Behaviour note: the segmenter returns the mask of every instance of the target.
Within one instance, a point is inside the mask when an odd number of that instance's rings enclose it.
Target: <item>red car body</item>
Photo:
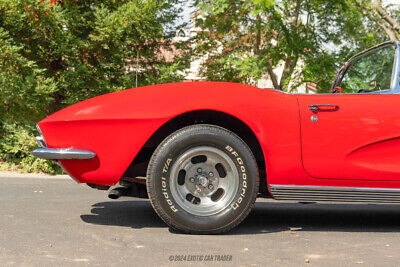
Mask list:
[[[148,141],[164,126],[175,119],[193,112],[212,112],[214,119],[234,118],[250,129],[260,146],[263,155],[258,160],[263,160],[266,175],[262,177],[269,186],[269,194],[276,197],[270,185],[291,186],[304,186],[348,188],[383,189],[400,189],[400,93],[335,94],[293,94],[271,89],[262,89],[247,85],[222,82],[188,82],[149,86],[116,92],[89,99],[66,108],[46,118],[38,123],[48,148],[65,148],[86,150],[95,153],[95,157],[81,160],[71,159],[60,159],[59,163],[77,182],[104,185],[113,185],[119,181]]]

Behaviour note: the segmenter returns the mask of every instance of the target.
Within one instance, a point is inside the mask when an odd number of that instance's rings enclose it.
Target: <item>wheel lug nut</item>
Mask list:
[[[197,170],[198,173],[201,173],[202,171],[201,167],[200,169],[199,167]]]
[[[209,184],[208,187],[211,191],[214,187],[212,184]]]
[[[214,176],[213,172],[209,172],[209,176],[212,177]]]
[[[189,181],[192,183],[196,182],[195,181],[194,177],[190,177]]]

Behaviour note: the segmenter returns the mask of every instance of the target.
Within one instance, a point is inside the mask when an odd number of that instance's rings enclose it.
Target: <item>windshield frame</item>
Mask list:
[[[350,58],[340,69],[337,74],[333,83],[331,90],[332,90],[340,85],[347,71],[353,62],[357,60],[362,57],[384,48],[392,46],[395,46],[394,64],[392,70],[392,74],[390,86],[390,89],[386,90],[370,92],[366,93],[369,94],[393,93],[400,94],[400,76],[399,78],[400,72],[400,52],[399,54],[400,42],[398,41],[389,41],[384,43],[383,43],[363,51]]]

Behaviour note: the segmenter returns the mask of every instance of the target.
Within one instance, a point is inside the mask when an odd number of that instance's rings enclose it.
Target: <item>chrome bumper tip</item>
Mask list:
[[[47,146],[45,142],[44,138],[41,134],[40,136],[36,136],[36,141],[39,146],[39,147],[44,148],[48,147]]]
[[[81,150],[77,150],[61,148],[60,149],[44,148],[39,148],[31,152],[32,155],[39,158],[52,160],[71,159],[83,160],[88,159],[94,158],[96,155],[94,152]]]

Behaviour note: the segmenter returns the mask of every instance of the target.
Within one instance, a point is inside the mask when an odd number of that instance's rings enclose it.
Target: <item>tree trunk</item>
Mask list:
[[[383,8],[381,0],[377,0],[373,2],[373,6],[375,10],[384,21],[386,21],[397,34],[398,35],[400,35],[400,25],[396,20],[392,18],[388,12]]]
[[[277,78],[276,74],[274,73],[272,68],[269,62],[266,64],[268,65],[267,69],[268,75],[269,75],[275,89],[277,89],[282,90],[282,89],[279,84]]]

